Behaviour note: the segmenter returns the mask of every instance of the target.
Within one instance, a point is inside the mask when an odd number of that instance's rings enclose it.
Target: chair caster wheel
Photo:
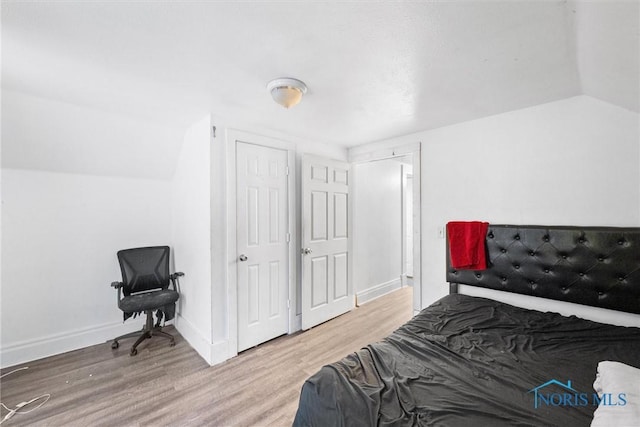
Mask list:
[[[137,353],[137,349],[133,348],[135,349],[131,349],[130,354],[130,356],[134,356],[137,355],[138,351]]]
[[[116,349],[119,348],[119,342],[115,341],[113,343],[112,341],[111,347],[112,349]]]

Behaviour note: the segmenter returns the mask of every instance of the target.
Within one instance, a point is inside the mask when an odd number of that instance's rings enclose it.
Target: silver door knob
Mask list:
[[[302,253],[306,255],[312,253],[312,249],[308,248],[303,248],[302,251]]]
[[[248,259],[246,255],[242,254],[239,257],[239,261],[244,262],[248,260],[246,259]]]

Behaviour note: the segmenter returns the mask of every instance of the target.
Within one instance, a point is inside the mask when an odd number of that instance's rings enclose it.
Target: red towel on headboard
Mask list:
[[[489,224],[486,222],[472,221],[468,222],[460,221],[452,221],[447,224],[451,264],[453,268],[459,269],[482,270],[486,269],[485,239]]]

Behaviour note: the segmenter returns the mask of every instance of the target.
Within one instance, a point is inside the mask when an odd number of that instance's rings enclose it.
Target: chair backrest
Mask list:
[[[168,289],[170,277],[169,270],[169,260],[170,248],[167,246],[157,246],[153,247],[134,248],[119,251],[117,255],[121,270],[123,282],[123,293],[127,296],[131,294],[158,289]]]

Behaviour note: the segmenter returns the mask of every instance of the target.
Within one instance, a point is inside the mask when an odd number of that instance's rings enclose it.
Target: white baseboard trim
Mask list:
[[[212,351],[212,346],[210,340],[196,328],[193,325],[193,324],[179,314],[176,314],[175,321],[175,327],[181,335],[204,360],[211,365]]]
[[[221,363],[235,356],[237,353],[232,353],[230,340],[223,340],[212,343],[203,333],[193,326],[193,324],[177,313],[176,318],[175,327],[182,336],[201,357],[211,366]]]
[[[290,327],[289,334],[292,334],[298,331],[302,330],[302,315],[300,314],[296,314],[293,320],[293,324]]]
[[[230,347],[230,340],[224,340],[222,341],[215,342],[210,345],[211,353],[211,358],[209,362],[211,366],[221,363],[237,355],[237,353],[232,353]]]
[[[107,342],[118,336],[141,330],[144,320],[132,319],[123,324],[122,322],[104,324],[59,334],[51,335],[35,339],[22,341],[5,346],[0,349],[0,369],[71,351]],[[211,365],[220,363],[232,357],[229,353],[229,345],[227,340],[219,342],[213,344],[187,320],[177,314],[175,321],[166,324],[174,323],[177,330],[205,361]]]
[[[122,322],[104,324],[38,338],[10,344],[0,349],[0,367],[4,368],[67,352],[102,343],[109,341],[118,336],[139,330],[144,326],[138,319],[133,319],[123,324]]]
[[[359,291],[356,295],[356,304],[360,305],[373,300],[379,297],[389,293],[402,287],[402,282],[400,278],[398,278],[390,281],[375,285],[363,291]]]

